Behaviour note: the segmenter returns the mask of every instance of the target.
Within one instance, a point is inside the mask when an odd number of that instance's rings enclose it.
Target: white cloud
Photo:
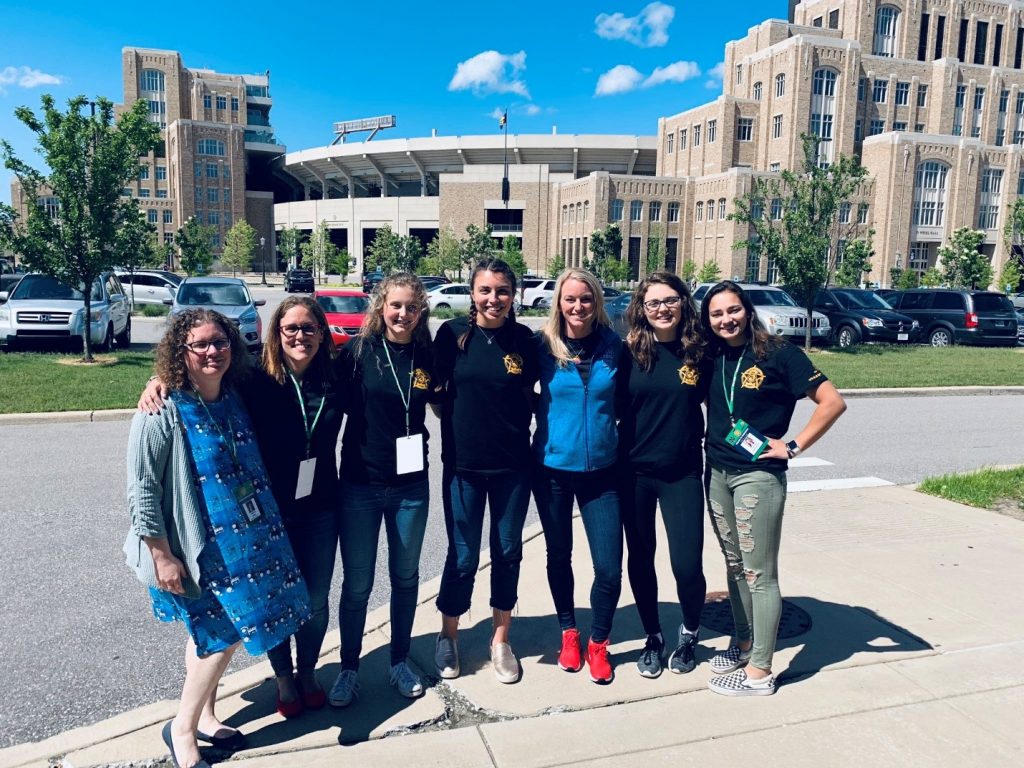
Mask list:
[[[617,65],[599,77],[594,96],[605,96],[628,92],[637,88],[643,82],[643,75],[633,67],[626,65]]]
[[[696,62],[679,61],[664,67],[658,67],[643,81],[643,87],[648,88],[668,82],[681,83],[700,76],[701,72]]]
[[[510,115],[517,115],[529,117],[535,117],[545,111],[542,107],[532,103],[521,104],[517,103],[507,108]],[[487,116],[498,121],[505,112],[505,107],[495,107]],[[548,112],[554,112],[549,107]]]
[[[6,93],[5,86],[16,85],[23,88],[33,88],[43,85],[59,85],[64,81],[63,77],[46,73],[39,70],[26,66],[17,67],[13,66],[7,66],[0,69],[0,93]]]
[[[456,71],[448,86],[449,91],[471,90],[478,95],[493,93],[514,93],[526,98],[530,98],[525,82],[519,79],[519,75],[525,68],[526,52],[522,51],[512,54],[504,54],[491,50],[482,52],[458,64]]]
[[[706,88],[711,89],[721,88],[724,75],[724,70],[725,66],[724,62],[720,62],[707,72],[709,78],[705,83]]]
[[[524,114],[528,116],[535,116],[541,113],[542,109],[538,105],[532,104],[527,104],[524,109]]]
[[[595,33],[600,37],[613,40],[621,39],[642,47],[657,47],[665,45],[669,39],[667,30],[675,15],[675,7],[659,2],[653,2],[646,6],[637,16],[629,17],[620,12],[610,14],[602,13],[595,18]]]

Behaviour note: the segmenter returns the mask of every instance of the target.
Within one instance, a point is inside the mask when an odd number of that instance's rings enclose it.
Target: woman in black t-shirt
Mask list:
[[[435,338],[436,382],[442,394],[442,426],[443,494],[448,550],[436,605],[442,616],[442,627],[435,646],[435,664],[441,678],[456,678],[460,672],[457,638],[459,617],[468,610],[479,563],[485,507],[490,507],[490,578],[493,625],[490,654],[495,675],[502,683],[515,683],[520,677],[519,665],[509,642],[512,611],[517,601],[522,548],[522,532],[530,499],[530,431],[534,385],[537,380],[536,345],[531,330],[516,322],[512,308],[517,279],[507,263],[497,258],[478,262],[470,277],[472,300],[468,318],[457,318],[442,325]]]
[[[620,497],[625,538],[628,546],[627,573],[647,640],[636,666],[643,677],[657,678],[661,673],[665,647],[658,613],[658,586],[655,568],[656,534],[656,509],[660,505],[682,617],[676,648],[669,658],[668,668],[677,675],[694,670],[699,623],[707,588],[702,567],[704,516],[702,437],[705,425],[701,405],[706,398],[710,376],[698,319],[688,288],[675,274],[659,270],[646,277],[637,288],[627,310],[629,325],[618,382]]]
[[[347,707],[358,693],[358,672],[368,601],[373,586],[380,527],[383,521],[386,530],[391,588],[391,684],[407,699],[423,695],[423,683],[406,662],[418,596],[419,564],[429,505],[425,409],[434,396],[432,353],[427,323],[429,312],[426,293],[418,278],[405,272],[386,277],[378,286],[361,333],[341,351],[339,358],[347,388],[345,400],[347,418],[342,442],[339,530],[344,578],[339,615],[342,639],[342,669],[328,697],[332,707]]]
[[[711,520],[725,557],[735,634],[727,650],[713,657],[710,663],[714,675],[708,685],[713,692],[731,696],[770,695],[776,691],[772,663],[782,602],[778,582],[778,555],[785,500],[787,461],[816,442],[845,411],[846,405],[836,389],[797,347],[770,335],[756,315],[752,303],[737,284],[725,280],[707,291],[701,306],[701,321],[715,361],[708,401],[707,457],[710,473],[708,496]],[[808,422],[789,443],[784,441],[797,400],[807,396],[817,404]]]

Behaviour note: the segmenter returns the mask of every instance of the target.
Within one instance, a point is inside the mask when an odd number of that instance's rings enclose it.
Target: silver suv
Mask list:
[[[258,299],[254,301],[245,283],[241,279],[226,277],[191,277],[183,280],[176,293],[174,299],[165,299],[164,304],[171,306],[171,315],[193,308],[203,308],[217,311],[235,322],[248,349],[255,354],[262,349],[262,322],[256,307],[266,305],[266,299]]]
[[[741,283],[739,284],[754,306],[757,316],[772,334],[782,336],[797,343],[804,339],[807,326],[807,309],[798,305],[792,297],[782,289],[767,285]],[[828,317],[820,312],[815,311],[812,318],[811,339],[828,340],[831,331]],[[694,291],[693,297],[698,309],[707,291],[717,283],[702,283]]]
[[[23,276],[10,293],[0,291],[0,348],[9,348],[42,341],[64,341],[77,348],[81,347],[85,322],[84,296],[81,290],[65,285],[46,275],[33,273]],[[131,320],[129,303],[121,284],[113,272],[103,272],[93,284],[90,301],[91,319],[91,342],[100,351],[109,350],[115,341],[120,348],[128,347],[131,342]]]

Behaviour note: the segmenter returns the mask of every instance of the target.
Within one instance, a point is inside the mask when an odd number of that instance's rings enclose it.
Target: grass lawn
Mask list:
[[[991,386],[1024,385],[1024,348],[986,348],[958,346],[943,348],[920,346],[859,345],[847,350],[829,349],[824,350],[816,349],[811,351],[811,360],[839,388],[871,388],[987,385]]]
[[[1004,470],[994,469],[983,469],[972,473],[943,475],[926,479],[918,488],[922,492],[972,506],[983,508],[1005,508],[1010,512],[1015,505],[1020,513],[1024,513],[1024,466],[1013,469]]]

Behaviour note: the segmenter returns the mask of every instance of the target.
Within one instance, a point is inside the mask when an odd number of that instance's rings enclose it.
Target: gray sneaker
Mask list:
[[[695,655],[698,639],[697,633],[690,633],[681,625],[679,629],[679,645],[671,655],[668,664],[670,670],[676,674],[683,674],[691,672],[696,667],[696,659]]]
[[[520,677],[520,669],[518,661],[513,652],[509,643],[505,642],[491,644],[490,652],[492,664],[496,677],[501,683],[510,684],[516,683]]]
[[[407,698],[417,698],[423,695],[424,689],[419,676],[415,674],[406,662],[402,661],[392,666],[390,670],[389,680],[390,684],[396,688],[401,695]]]
[[[338,708],[343,708],[348,706],[358,694],[359,689],[358,674],[356,670],[350,669],[342,669],[330,691],[328,699],[331,706]]]
[[[435,648],[435,665],[439,676],[444,679],[453,679],[460,676],[460,667],[457,640],[438,635]]]
[[[639,674],[644,677],[652,679],[659,677],[662,671],[662,664],[664,652],[664,642],[656,635],[648,635],[644,649],[636,663]]]
[[[716,655],[711,659],[710,664],[712,671],[716,674],[727,674],[734,671],[747,664],[751,656],[752,648],[742,651],[737,645],[731,644],[726,651]]]

